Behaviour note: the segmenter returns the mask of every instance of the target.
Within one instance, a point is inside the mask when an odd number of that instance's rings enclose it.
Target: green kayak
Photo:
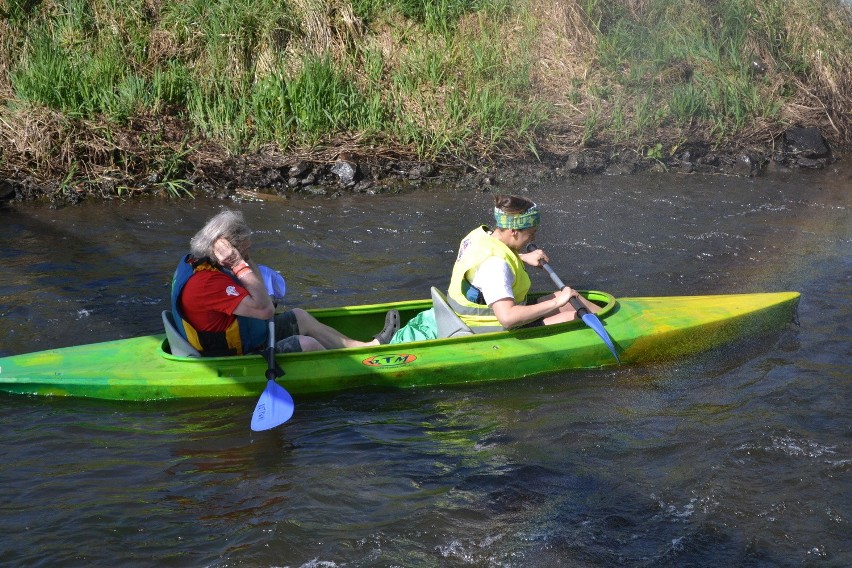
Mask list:
[[[286,374],[277,381],[292,394],[321,393],[364,387],[408,387],[470,383],[520,378],[575,369],[595,369],[619,364],[601,338],[580,320],[558,325],[370,347],[277,355],[277,361]],[[0,392],[31,395],[74,396],[118,400],[146,400],[200,397],[257,397],[265,387],[266,360],[260,355],[203,358],[172,354],[166,334],[160,334],[43,351],[0,358]],[[799,293],[793,292],[700,296],[614,298],[607,293],[591,291],[583,294],[603,308],[597,315],[613,342],[623,364],[650,363],[699,353],[734,341],[778,330],[795,319]],[[316,318],[354,338],[370,339],[364,334],[382,328],[386,310],[398,308],[404,322],[432,306],[432,299],[391,303],[309,310]]]

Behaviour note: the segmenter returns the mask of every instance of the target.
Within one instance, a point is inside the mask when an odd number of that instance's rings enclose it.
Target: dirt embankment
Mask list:
[[[342,193],[375,193],[403,191],[433,183],[452,183],[466,189],[511,188],[530,180],[577,175],[627,175],[650,171],[684,174],[699,173],[742,176],[759,176],[771,169],[820,169],[842,157],[840,152],[831,147],[817,128],[794,127],[784,132],[774,146],[754,145],[719,150],[703,142],[685,143],[676,154],[665,156],[647,156],[632,148],[601,147],[568,149],[562,152],[542,152],[534,160],[505,156],[475,164],[459,160],[444,163],[426,162],[395,152],[368,154],[355,146],[346,151],[338,147],[311,153],[284,155],[274,151],[259,152],[238,157],[229,157],[223,152],[208,149],[195,155],[186,172],[188,183],[177,196],[201,195],[210,197],[227,198],[256,194],[287,196],[297,195],[336,196]],[[110,199],[143,196],[176,197],[162,184],[157,172],[140,174],[141,182],[119,190],[115,176],[104,175],[86,191],[62,187],[62,180],[46,181],[29,176],[9,176],[9,172],[0,181],[0,201],[22,201],[47,200],[58,203],[76,203],[84,199]]]

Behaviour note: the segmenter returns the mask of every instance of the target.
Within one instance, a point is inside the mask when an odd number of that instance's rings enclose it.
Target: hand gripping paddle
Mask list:
[[[620,360],[610,337],[604,328],[602,323],[596,315],[589,312],[579,299],[575,297],[571,297],[569,301],[574,308],[581,317],[583,322],[595,332],[605,343],[620,365]],[[542,266],[548,273],[551,279],[560,291],[566,287],[559,277],[545,261]],[[526,246],[526,252],[532,252],[538,248],[533,242]]]

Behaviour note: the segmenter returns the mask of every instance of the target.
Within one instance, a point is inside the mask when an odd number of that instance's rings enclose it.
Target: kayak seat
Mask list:
[[[439,338],[457,337],[474,334],[471,328],[465,324],[455,312],[448,304],[445,295],[435,287],[431,287],[431,294],[433,305],[434,314],[437,326],[437,333]]]
[[[162,313],[162,318],[167,338],[172,355],[187,357],[200,357],[201,355],[198,350],[193,347],[178,331],[175,325],[172,313],[165,309]]]

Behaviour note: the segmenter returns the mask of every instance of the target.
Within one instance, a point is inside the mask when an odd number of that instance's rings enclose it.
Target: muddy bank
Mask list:
[[[630,148],[603,147],[540,153],[537,160],[502,159],[485,162],[428,163],[391,156],[361,156],[352,152],[345,152],[328,159],[289,158],[272,154],[261,154],[207,165],[205,178],[196,187],[200,194],[225,198],[245,191],[284,196],[295,194],[334,196],[344,193],[377,193],[409,190],[430,183],[454,183],[462,189],[484,189],[492,187],[511,187],[542,179],[570,175],[629,175],[646,171],[744,176],[758,176],[772,169],[821,169],[839,158],[817,128],[791,128],[783,134],[775,147],[762,147],[715,149],[705,143],[687,144],[671,155],[648,156]]]
[[[511,188],[542,179],[573,175],[628,175],[648,171],[688,174],[695,173],[741,176],[758,176],[772,169],[821,169],[840,158],[842,150],[833,149],[818,128],[794,127],[780,134],[772,144],[720,149],[703,142],[682,145],[673,153],[657,152],[643,154],[632,148],[603,146],[540,152],[535,159],[499,158],[472,163],[459,160],[447,163],[417,161],[393,152],[364,153],[356,148],[344,151],[320,150],[310,155],[283,155],[273,151],[265,151],[233,158],[223,158],[224,153],[209,150],[199,153],[187,162],[182,194],[224,198],[261,194],[283,197],[301,195],[335,197],[344,193],[365,194],[406,191],[431,183],[453,183],[464,189]],[[169,197],[159,173],[153,172],[118,181],[114,176],[105,176],[91,184],[87,190],[62,188],[60,181],[44,182],[29,176],[6,175],[0,179],[0,202],[45,200],[55,203],[76,203],[86,199],[107,199],[152,196]],[[123,192],[116,192],[116,183],[125,184]]]

